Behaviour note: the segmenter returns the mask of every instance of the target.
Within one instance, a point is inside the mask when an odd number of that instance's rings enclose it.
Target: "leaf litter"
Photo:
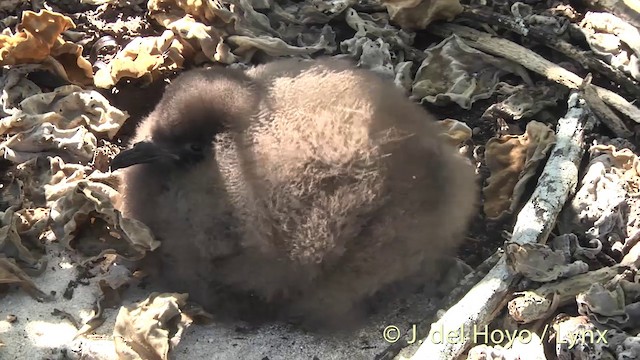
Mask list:
[[[191,67],[218,64],[240,67],[281,57],[337,56],[351,58],[359,65],[389,78],[410,97],[441,117],[442,135],[476,163],[483,185],[483,208],[469,232],[473,240],[460,254],[473,267],[491,255],[527,197],[555,142],[554,128],[567,89],[530,73],[519,63],[476,49],[456,34],[435,40],[424,36],[430,24],[465,17],[469,4],[453,0],[317,1],[215,0],[80,0],[59,2],[2,2],[0,16],[0,63],[3,67],[0,79],[0,152],[3,164],[0,240],[0,290],[6,294],[22,291],[39,302],[57,302],[63,294],[46,293],[35,284],[57,268],[73,267],[79,276],[68,289],[89,278],[94,290],[93,310],[79,321],[69,312],[57,310],[77,325],[76,340],[88,337],[104,324],[106,308],[120,307],[111,339],[103,344],[121,359],[168,359],[194,320],[213,318],[188,302],[188,294],[143,292],[145,300],[122,306],[124,289],[140,284],[145,275],[136,271],[136,262],[161,245],[143,223],[122,217],[118,210],[118,179],[107,167],[128,136],[126,124],[138,120],[128,115],[142,110],[114,105],[118,93],[126,94],[128,85],[144,89]],[[627,139],[607,137],[607,129],[590,135],[592,141],[577,190],[558,219],[556,232],[548,244],[521,245],[507,242],[504,247],[507,264],[524,277],[518,292],[492,326],[509,321],[539,334],[542,320],[552,325],[551,352],[561,359],[605,358],[610,353],[622,358],[640,354],[640,284],[635,271],[640,264],[640,228],[638,200],[640,173],[635,134]],[[508,15],[524,30],[546,26],[557,34],[568,33],[571,20],[606,69],[640,81],[638,29],[610,13],[576,10],[565,4],[550,8],[519,3],[472,1],[497,13]],[[467,357],[515,358],[524,351],[540,355],[541,343],[534,349],[503,348],[504,343],[491,343],[472,348]],[[566,344],[578,335],[610,330],[609,343],[593,341],[590,346],[568,348]],[[79,356],[107,356],[77,342],[65,350]],[[505,33],[501,29],[484,27],[485,31]],[[47,262],[57,253],[55,267]],[[573,62],[562,64],[572,70]]]

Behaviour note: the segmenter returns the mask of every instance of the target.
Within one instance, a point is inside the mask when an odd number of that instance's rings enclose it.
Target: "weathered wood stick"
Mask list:
[[[578,89],[584,80],[574,73],[559,66],[530,50],[511,41],[488,34],[469,27],[447,23],[445,24],[434,24],[426,29],[430,32],[443,38],[455,34],[464,39],[466,44],[482,51],[508,59],[522,65],[526,68],[544,76],[553,81],[573,89]],[[605,103],[619,111],[634,121],[640,124],[640,110],[621,96],[609,90],[594,85],[597,94]]]
[[[640,97],[640,83],[631,78],[621,71],[599,59],[590,51],[584,51],[578,48],[541,26],[529,26],[523,25],[521,21],[517,21],[514,17],[500,14],[481,8],[473,8],[463,5],[464,11],[458,16],[483,23],[490,24],[516,33],[536,41],[574,60],[584,67],[597,72],[618,84],[628,93],[636,97]]]
[[[558,121],[557,130],[557,142],[551,153],[534,192],[518,215],[511,240],[521,244],[528,243],[544,243],[554,226],[559,213],[578,181],[579,164],[584,152],[584,140],[585,132],[592,128],[594,120],[579,92],[571,92],[568,103],[568,110],[565,116]],[[432,324],[429,334],[411,359],[439,359],[446,360],[455,359],[478,338],[474,330],[483,331],[485,325],[489,324],[495,315],[504,305],[506,296],[520,276],[507,268],[504,256],[490,272],[457,303],[448,310],[436,323]]]

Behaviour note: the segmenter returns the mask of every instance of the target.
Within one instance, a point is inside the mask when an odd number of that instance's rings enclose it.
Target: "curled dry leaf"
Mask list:
[[[570,258],[566,258],[562,251],[558,250],[553,250],[544,244],[533,243],[521,244],[511,242],[506,244],[505,252],[507,265],[515,271],[534,281],[541,282],[546,282],[555,280],[561,277],[570,277],[579,274],[584,273],[588,271],[588,265],[582,261],[578,260],[571,263]]]
[[[405,29],[413,30],[424,29],[432,22],[436,20],[442,20],[451,21],[464,10],[459,0],[383,0],[383,3],[386,7],[392,21],[396,24]]]
[[[472,130],[464,123],[454,119],[445,119],[436,123],[441,128],[443,132],[441,135],[443,137],[451,144],[457,146],[461,145],[472,137]]]
[[[412,71],[413,62],[405,60],[422,60],[424,57],[422,53],[416,54],[411,46],[414,42],[415,34],[400,30],[390,25],[387,14],[381,13],[360,13],[350,8],[345,13],[345,19],[348,25],[356,31],[353,38],[343,40],[340,44],[340,51],[357,61],[358,66],[371,70],[391,79],[408,93],[411,88],[413,80]]]
[[[602,57],[615,68],[621,69],[635,79],[640,81],[640,32],[637,28],[614,15],[610,13],[587,12],[580,24],[580,26],[590,47],[594,52]]]
[[[469,360],[483,360],[487,359],[514,360],[520,360],[519,354],[511,349],[506,349],[500,346],[491,346],[484,344],[480,345],[477,345],[470,349],[466,359]]]
[[[354,37],[344,41],[340,45],[343,52],[347,53],[353,58],[358,60],[357,65],[364,68],[374,71],[383,76],[394,79],[396,75],[394,66],[390,50],[391,48],[389,44],[385,42],[380,38],[373,40],[366,37]]]
[[[43,66],[40,64],[31,64],[27,65],[13,66],[4,72],[0,79],[0,103],[2,107],[0,110],[0,116],[10,115],[20,111],[19,104],[25,99],[33,95],[42,93],[41,88],[25,76],[32,72],[42,70]]]
[[[29,130],[12,136],[2,143],[0,143],[0,153],[4,158],[16,163],[21,163],[27,161],[43,154],[50,155],[57,155],[63,157],[66,161],[73,162],[86,162],[90,160],[97,146],[97,138],[83,126],[67,129],[59,129],[57,126],[47,122],[45,122],[36,126]]]
[[[78,330],[74,338],[76,338],[92,332],[99,327],[105,322],[104,310],[107,308],[116,308],[120,306],[122,302],[121,294],[125,289],[124,285],[133,283],[136,279],[132,275],[128,267],[124,265],[127,261],[116,254],[106,254],[98,260],[96,265],[96,259],[91,259],[84,262],[83,267],[90,263],[93,267],[89,271],[92,275],[96,277],[101,294],[95,302],[94,307],[89,317],[85,319],[82,325],[77,326]]]
[[[192,56],[193,50],[189,45],[177,38],[172,31],[166,30],[163,34],[157,37],[138,37],[134,39],[129,43],[119,52],[116,55],[108,65],[97,71],[94,79],[96,87],[105,88],[109,88],[113,86],[122,78],[145,78],[150,82],[156,79],[159,75],[161,71],[182,68],[186,57]]]
[[[271,16],[274,20],[278,20],[298,24],[325,24],[327,23],[358,2],[357,0],[314,0],[299,2],[295,2],[287,0],[271,3],[273,11]]]
[[[527,182],[534,177],[538,168],[545,159],[548,153],[555,144],[555,133],[551,128],[542,123],[532,121],[527,124],[525,133],[521,135],[508,135],[490,139],[486,144],[485,156],[487,165],[491,173],[483,190],[485,199],[484,206],[484,211],[488,218],[498,218],[508,211],[513,212],[519,204],[524,193]]]
[[[193,320],[183,312],[188,295],[175,293],[152,293],[148,298],[139,303],[121,307],[116,319],[114,330],[114,338],[116,351],[120,359],[149,359],[160,359],[165,360],[169,359],[169,351],[178,344],[183,333]]]
[[[602,251],[602,243],[596,239],[594,239],[590,242],[596,247],[592,248],[581,247],[577,235],[570,233],[557,236],[549,243],[551,247],[556,250],[561,250],[566,258],[582,258],[595,259],[596,255]]]
[[[33,298],[39,301],[47,301],[51,299],[51,297],[37,288],[37,287],[28,275],[11,259],[6,258],[0,255],[0,284],[18,285],[23,290]]]
[[[528,333],[524,331],[515,333],[516,337],[512,340],[506,340],[507,343],[511,342],[511,348],[505,348],[501,346],[478,345],[472,348],[467,356],[467,360],[485,360],[489,359],[496,360],[523,360],[522,354],[527,354],[526,360],[546,360],[544,349],[544,342],[535,332],[531,331]],[[511,330],[510,333],[513,334],[515,330]]]
[[[2,226],[0,229],[0,250],[3,255],[15,259],[20,264],[30,269],[26,271],[34,274],[39,272],[46,263],[40,256],[42,254],[37,254],[36,250],[42,250],[42,246],[38,241],[39,236],[43,233],[48,221],[48,214],[45,209],[35,210],[22,209],[17,213],[13,207],[2,213]]]
[[[228,64],[235,62],[235,58],[222,38],[227,34],[219,29],[236,17],[220,2],[206,2],[195,0],[150,0],[147,5],[150,17],[167,29],[172,31],[184,43],[193,49],[199,49],[208,61],[215,61]]]
[[[610,166],[614,167],[613,171],[619,174],[626,183],[626,185],[631,195],[634,195],[640,193],[640,161],[635,153],[629,148],[621,148],[619,151],[615,145],[598,144],[591,147],[590,152],[595,156],[604,155],[606,161],[610,163]]]
[[[28,10],[22,13],[22,20],[18,27],[18,33],[9,35],[0,34],[0,65],[11,65],[31,63],[44,63],[53,68],[59,67],[67,80],[75,84],[86,85],[93,83],[93,73],[91,64],[82,57],[83,46],[64,41],[61,36],[63,32],[76,26],[68,16],[42,9],[38,14]]]
[[[631,149],[626,148],[619,150],[612,144],[595,144],[590,149],[590,160],[586,172],[574,197],[568,205],[559,216],[558,225],[560,231],[565,232],[570,231],[578,233],[585,233],[588,237],[597,239],[617,251],[628,250],[628,245],[625,240],[637,232],[640,227],[640,205],[634,195],[640,190],[640,162]]]
[[[0,186],[0,210],[5,210],[12,207],[16,208],[20,208],[25,201],[25,195],[23,190],[24,184],[22,180],[17,178],[12,173],[8,172],[3,176]]]
[[[420,61],[424,59],[424,54],[421,52],[416,52],[412,46],[415,39],[415,33],[402,30],[390,25],[387,14],[383,13],[374,13],[370,14],[358,12],[353,9],[348,9],[345,13],[345,19],[350,28],[356,31],[353,38],[358,39],[365,37],[372,39],[380,39],[389,44],[394,50],[395,55],[394,60],[399,62],[410,59]]]
[[[547,317],[554,311],[556,307],[554,304],[553,299],[539,294],[533,291],[526,291],[513,294],[517,297],[508,302],[508,308],[509,314],[516,322],[524,324]]]
[[[147,251],[151,251],[159,247],[159,242],[154,239],[149,229],[142,223],[134,219],[124,218],[113,206],[119,202],[119,195],[113,187],[115,181],[114,176],[95,171],[90,173],[88,168],[80,165],[66,164],[59,158],[51,158],[50,181],[45,187],[45,194],[47,202],[51,210],[51,228],[57,239],[68,248],[75,248],[83,255],[90,258],[99,258],[107,254],[116,253],[127,259],[134,260],[141,259]]]
[[[97,148],[92,161],[88,164],[96,170],[100,171],[104,173],[109,172],[111,162],[114,157],[120,152],[120,148],[116,145],[106,141],[105,141]]]
[[[46,201],[44,186],[48,184],[51,179],[50,166],[50,160],[45,156],[38,156],[16,166],[16,178],[20,180],[22,184],[21,189],[24,194],[24,200],[21,205],[26,208],[39,208],[47,206]]]
[[[378,13],[373,14],[359,13],[355,10],[350,8],[345,13],[345,22],[354,30],[356,30],[354,37],[358,38],[368,36],[375,38],[381,38],[388,42],[393,42],[393,38],[396,37],[399,44],[412,45],[415,35],[396,28],[390,25],[388,19],[384,14]]]
[[[465,109],[470,109],[473,102],[480,99],[487,99],[492,95],[499,84],[498,80],[502,76],[510,73],[517,74],[530,83],[527,73],[521,66],[510,61],[492,56],[472,48],[465,44],[461,38],[454,34],[436,45],[426,50],[427,56],[420,66],[414,80],[412,91],[413,97],[439,105],[443,105],[453,102]]]
[[[74,129],[80,126],[86,126],[96,135],[103,134],[110,138],[114,137],[128,116],[128,114],[110,105],[107,99],[99,93],[93,90],[86,90],[74,85],[60,86],[51,92],[34,94],[22,100],[19,105],[20,109],[10,116],[0,119],[0,134],[19,132],[29,130],[44,123],[51,123],[61,130]],[[13,86],[12,90],[20,91]]]
[[[607,267],[581,274],[576,275],[567,279],[559,280],[545,284],[536,289],[532,290],[515,293],[515,298],[509,301],[508,306],[509,315],[517,322],[525,324],[533,322],[537,320],[549,317],[559,306],[563,306],[575,300],[576,295],[589,289],[592,284],[597,283],[605,283],[613,279],[627,268],[615,265],[617,266]]]
[[[43,250],[39,238],[45,230],[48,220],[48,212],[44,209],[22,209],[17,212],[14,206],[0,213],[1,220],[0,235],[0,284],[14,284],[19,286],[37,301],[48,301],[50,297],[38,289],[29,276],[38,276],[46,269],[47,260],[42,256]]]
[[[212,22],[216,20],[221,20],[225,23],[230,22],[233,17],[233,13],[226,9],[221,2],[211,2],[199,0],[150,0],[147,5],[151,17],[157,20],[160,24],[165,25],[163,21],[158,20],[156,16],[160,16],[160,13],[166,13],[165,17],[160,18],[167,19],[172,18],[174,22],[177,18],[181,18],[187,15],[192,16],[196,21],[203,22]]]
[[[594,283],[587,291],[579,294],[576,298],[579,313],[588,316],[601,324],[611,326],[617,328],[633,328],[639,325],[638,319],[632,315],[637,315],[637,309],[638,305],[635,303],[628,304],[623,287],[619,284],[612,284],[609,289],[598,283]]]
[[[567,88],[557,84],[540,83],[534,86],[522,85],[516,86],[509,90],[509,96],[504,100],[491,106],[485,110],[483,117],[484,118],[490,115],[494,118],[501,118],[507,120],[513,120],[528,119],[537,114],[544,109],[556,106],[558,101],[565,98],[567,94]],[[508,87],[502,87],[501,90],[503,90]]]
[[[214,27],[205,25],[194,20],[190,17],[186,16],[185,17],[171,22],[165,25],[163,25],[174,33],[179,35],[179,38],[184,47],[190,50],[186,55],[190,55],[194,48],[201,51],[203,60],[210,61],[214,61],[229,64],[236,61],[235,56],[230,52],[229,48],[223,40],[222,36]],[[197,54],[193,56],[197,57]]]
[[[600,329],[590,322],[588,318],[584,316],[570,317],[562,316],[554,320],[552,325],[555,335],[556,346],[555,351],[558,360],[581,360],[600,359],[613,360],[617,358],[611,355],[611,351],[616,349],[616,344],[609,343],[609,336],[604,340],[601,339],[601,335],[607,335],[609,330]]]
[[[229,43],[235,46],[233,53],[245,61],[249,61],[253,55],[257,50],[261,50],[267,55],[276,57],[292,55],[309,55],[324,49],[328,45],[328,41],[321,37],[320,43],[309,46],[302,46],[302,47],[290,45],[281,39],[275,37],[263,36],[253,37],[237,35],[231,35],[226,39]]]

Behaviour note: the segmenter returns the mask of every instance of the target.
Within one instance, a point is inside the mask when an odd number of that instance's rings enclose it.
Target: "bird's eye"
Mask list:
[[[196,143],[192,143],[190,144],[189,145],[189,149],[194,152],[202,152],[203,150],[203,146],[200,144]]]

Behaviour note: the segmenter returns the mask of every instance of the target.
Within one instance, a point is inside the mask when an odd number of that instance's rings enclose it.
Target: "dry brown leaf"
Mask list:
[[[65,71],[66,76],[66,80],[74,84],[87,85],[93,84],[93,69],[91,63],[82,56],[83,48],[82,46],[69,42],[64,42],[51,48],[51,57],[60,64]]]
[[[225,20],[225,22],[229,22],[233,14],[229,12],[223,12],[222,9],[214,7],[216,5],[211,2],[200,0],[149,0],[147,6],[152,17],[156,17],[156,13],[164,12],[168,16],[176,18],[181,18],[186,15],[192,15],[197,21],[204,22],[211,22],[216,18]]]
[[[13,65],[23,63],[37,63],[43,61],[50,53],[53,46],[57,44],[61,33],[76,26],[69,17],[60,14],[51,12],[46,10],[42,10],[37,14],[31,11],[27,11],[23,12],[21,24],[18,27],[19,32],[11,36],[4,35],[0,35],[0,65]]]
[[[23,209],[15,211],[17,207],[12,207],[0,214],[0,284],[14,284],[18,285],[36,300],[41,301],[49,300],[48,296],[40,291],[31,280],[30,276],[37,276],[46,270],[47,259],[41,256],[43,252],[39,239],[46,227],[48,220],[48,212],[44,209]]]
[[[0,229],[0,250],[3,255],[18,260],[34,269],[42,269],[42,259],[31,251],[42,246],[33,239],[34,235],[37,238],[43,231],[49,215],[45,212],[40,212],[26,213],[27,217],[23,217],[26,209],[19,210],[22,212],[16,212],[13,207],[2,213],[2,226]],[[23,242],[23,233],[27,233],[31,237],[29,242]]]
[[[546,125],[532,120],[527,125],[524,135],[507,135],[497,138],[492,138],[487,142],[485,153],[486,162],[491,174],[487,180],[487,186],[483,188],[485,200],[484,205],[484,211],[488,218],[498,218],[506,212],[515,210],[524,192],[527,181],[534,176],[538,167],[555,143],[555,132]]]
[[[19,286],[33,298],[39,301],[45,301],[50,299],[50,296],[46,294],[39,289],[37,287],[26,273],[16,265],[13,260],[0,256],[0,284],[13,284]]]
[[[107,66],[97,71],[94,80],[96,86],[102,88],[109,88],[113,86],[122,78],[141,78],[146,77],[150,82],[157,78],[160,71],[181,68],[185,60],[185,55],[188,56],[194,51],[188,45],[178,39],[171,30],[166,30],[163,34],[157,37],[139,37],[134,39],[123,49],[119,52]]]
[[[225,8],[221,3],[211,2],[205,2],[201,0],[150,0],[148,4],[149,16],[183,40],[189,42],[192,48],[200,50],[206,60],[230,64],[236,61],[228,46],[224,43],[223,38],[227,34],[220,29],[233,20],[237,20],[237,16]]]
[[[45,63],[54,69],[58,67],[64,69],[63,73],[69,81],[77,84],[86,85],[92,83],[93,72],[91,64],[82,57],[82,46],[64,41],[61,36],[63,32],[76,26],[68,16],[42,9],[39,13],[28,11],[23,12],[21,22],[18,26],[18,32],[12,35],[0,34],[0,65],[11,65],[31,63]]]
[[[517,63],[482,52],[466,44],[465,40],[453,34],[439,43],[428,48],[424,52],[426,56],[420,65],[414,79],[412,89],[412,97],[438,105],[445,105],[453,102],[465,109],[470,109],[473,103],[478,100],[490,98],[501,84],[500,78],[510,73],[518,75],[527,83],[532,83],[525,69]]]
[[[85,162],[90,161],[97,146],[97,138],[83,126],[67,129],[61,129],[51,123],[45,122],[23,132],[19,133],[12,136],[0,144],[0,154],[6,159],[16,163],[21,163],[29,160],[41,155],[55,155],[63,157],[66,161],[73,162]]]
[[[625,148],[619,150],[613,145],[598,144],[593,146],[590,150],[592,152],[602,154],[608,154],[612,166],[616,168],[615,170],[625,182],[626,180],[630,192],[636,194],[640,192],[640,160],[636,154],[631,149]]]
[[[157,15],[156,20],[161,23],[167,28],[177,34],[181,40],[188,43],[191,49],[196,49],[201,51],[200,55],[208,61],[215,61],[227,64],[231,64],[237,60],[223,40],[223,33],[216,29],[215,27],[206,25],[196,21],[189,15],[182,18],[173,20],[161,18],[165,15]]]
[[[11,133],[29,130],[46,122],[54,125],[60,129],[71,129],[81,125],[87,127],[96,135],[104,134],[110,138],[113,138],[129,115],[110,105],[109,101],[101,94],[93,90],[85,90],[75,85],[66,85],[57,88],[50,92],[32,95],[20,102],[19,109],[10,116],[0,119],[0,134]],[[7,91],[13,92],[13,88]]]
[[[550,282],[562,277],[571,277],[588,271],[588,266],[585,262],[578,260],[572,262],[561,250],[553,249],[545,244],[533,243],[535,244],[520,244],[512,242],[508,242],[505,246],[506,263],[509,268],[531,280],[538,282]]]
[[[51,209],[51,227],[59,242],[68,248],[75,249],[85,256],[94,259],[102,257],[106,254],[116,253],[127,259],[138,260],[142,258],[147,251],[152,251],[159,247],[160,243],[154,239],[149,229],[142,223],[134,219],[125,218],[115,209],[114,204],[118,203],[120,194],[114,189],[115,175],[102,173],[98,171],[90,172],[88,168],[81,165],[66,164],[59,158],[51,158],[51,179],[45,187],[45,194],[47,202]]]
[[[464,9],[458,0],[384,0],[383,2],[386,7],[392,21],[404,29],[413,30],[424,29],[432,22],[436,20],[444,20],[451,21]]]
[[[445,119],[436,123],[444,132],[440,135],[445,138],[447,142],[453,145],[458,146],[468,140],[472,138],[472,130],[464,123],[454,119]]]
[[[192,319],[182,311],[186,304],[188,295],[175,293],[152,293],[147,299],[139,303],[121,307],[116,319],[114,330],[114,339],[117,354],[121,360],[148,360],[165,360],[169,358],[169,351],[178,344],[185,329],[192,323]]]

